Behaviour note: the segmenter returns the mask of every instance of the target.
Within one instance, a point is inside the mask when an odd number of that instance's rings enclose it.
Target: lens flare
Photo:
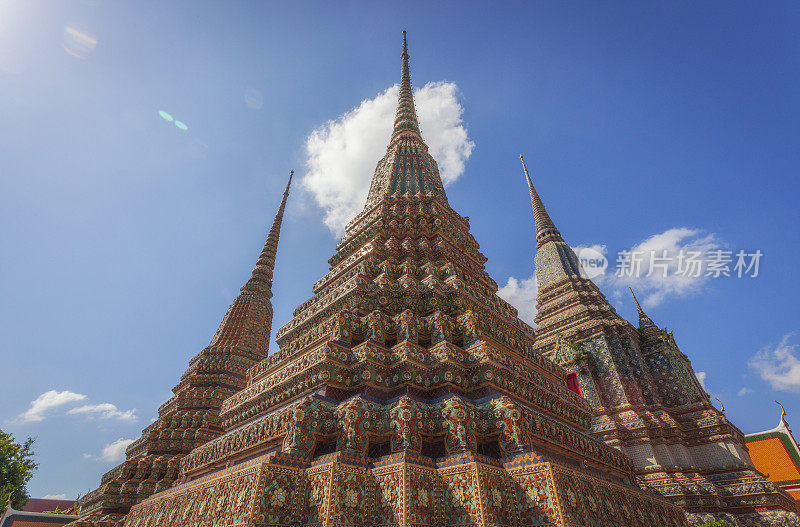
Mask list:
[[[259,110],[263,108],[264,100],[262,93],[258,90],[254,88],[248,88],[245,93],[245,98],[244,96],[245,104],[250,108]]]
[[[96,38],[90,36],[74,28],[67,26],[64,31],[62,46],[63,49],[72,56],[79,59],[86,59],[96,46],[98,42]]]
[[[183,131],[188,130],[188,126],[184,123],[180,121],[175,119],[172,115],[167,112],[163,110],[159,110],[158,113],[161,118],[168,122],[172,122],[177,128]]]

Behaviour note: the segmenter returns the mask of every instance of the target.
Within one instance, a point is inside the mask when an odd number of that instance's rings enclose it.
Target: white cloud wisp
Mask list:
[[[630,249],[630,254],[639,255],[641,266],[636,276],[618,276],[614,271],[617,265],[616,260],[608,262],[610,271],[603,280],[613,287],[623,289],[630,287],[634,289],[645,307],[654,307],[671,297],[683,297],[700,291],[710,278],[706,273],[707,269],[704,263],[708,261],[708,253],[724,248],[724,244],[715,233],[706,233],[700,230],[682,227],[669,229],[661,233],[653,235]],[[699,267],[689,269],[690,256],[692,262],[699,262]]]
[[[97,460],[113,463],[119,462],[125,459],[125,450],[130,444],[134,442],[134,439],[128,439],[120,438],[115,441],[105,446]]]
[[[371,99],[365,99],[355,108],[315,129],[306,139],[306,163],[308,171],[302,181],[303,187],[311,193],[317,203],[324,211],[324,224],[335,234],[340,235],[348,221],[360,211],[364,205],[374,169],[384,153],[390,137],[397,101],[399,86],[395,85]],[[464,173],[465,163],[474,148],[462,120],[463,108],[459,101],[458,86],[450,81],[431,82],[416,90],[414,94],[421,131],[432,156],[437,160],[443,182],[445,186],[457,180]]]
[[[80,394],[66,390],[59,392],[55,390],[50,390],[43,393],[31,402],[29,408],[23,413],[18,416],[18,420],[24,423],[39,422],[45,420],[45,413],[49,410],[68,404],[86,399],[86,395]]]
[[[114,404],[108,403],[102,403],[94,405],[85,405],[71,409],[66,413],[69,415],[78,414],[82,414],[91,418],[96,417],[103,419],[117,419],[123,421],[135,422],[138,418],[135,414],[135,409],[124,411],[120,411]]]
[[[525,279],[519,280],[513,277],[509,277],[506,285],[499,289],[497,293],[500,297],[508,302],[517,309],[519,318],[533,326],[535,317],[537,312],[536,305],[536,298],[538,290],[535,274],[530,277]]]
[[[760,375],[761,379],[769,383],[773,390],[783,391],[800,392],[800,358],[798,354],[797,344],[790,344],[788,340],[795,335],[790,333],[785,335],[777,345],[764,347],[750,359],[748,365]]]
[[[705,261],[708,254],[725,246],[715,233],[706,233],[697,229],[673,228],[649,237],[630,249],[630,253],[637,255],[638,269],[634,276],[617,276],[617,256],[610,257],[606,246],[597,244],[572,247],[580,259],[584,254],[601,255],[608,260],[607,267],[582,268],[584,275],[591,279],[615,300],[615,304],[620,303],[622,298],[628,298],[628,286],[634,290],[644,307],[656,307],[668,298],[682,297],[699,292],[711,278],[706,275],[706,267],[702,265],[697,273],[686,273],[686,255],[692,255],[694,261]],[[535,300],[538,289],[534,272],[530,277],[522,279],[510,277],[505,286],[497,294],[517,308],[522,319],[532,325],[536,312]]]
[[[708,389],[706,385],[707,373],[708,372],[701,371],[697,371],[696,373],[696,377],[703,389],[708,393]]]
[[[41,394],[31,402],[27,410],[12,420],[19,423],[31,423],[43,421],[52,410],[86,400],[88,396],[67,390],[62,391],[50,390]],[[121,411],[115,404],[107,403],[87,404],[69,409],[65,415],[82,415],[89,418],[110,419],[116,419],[121,421],[134,422],[138,419],[135,409]]]

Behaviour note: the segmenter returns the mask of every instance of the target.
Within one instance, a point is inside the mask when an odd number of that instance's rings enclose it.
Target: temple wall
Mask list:
[[[746,446],[744,443],[732,443],[737,452],[737,456],[746,463],[751,466],[753,466],[753,464]]]
[[[675,459],[672,454],[672,449],[670,445],[662,444],[658,444],[653,446],[656,453],[656,460],[658,465],[665,466],[671,466],[676,464]]]
[[[404,451],[373,460],[347,452],[337,452],[313,460],[292,454],[276,453],[246,462],[155,495],[135,506],[127,517],[124,527],[220,527],[231,525],[270,527],[290,525],[355,527],[412,525],[416,526],[575,527],[682,527],[687,525],[683,512],[666,501],[633,487],[623,486],[593,477],[587,473],[548,461],[531,452],[498,460],[467,452],[436,460]]]
[[[212,525],[217,526],[248,523],[252,515],[264,470],[263,460],[259,459],[241,465],[189,483],[178,485],[169,490],[152,496],[132,508],[125,521],[125,527],[138,527]]]
[[[665,467],[674,466],[696,469],[705,469],[727,467],[741,467],[746,463],[750,463],[748,455],[743,446],[732,442],[725,442],[718,442],[689,447],[682,444],[659,444],[645,443],[633,445],[623,445],[622,450],[633,462],[635,467],[640,469],[651,466],[658,465]]]
[[[651,445],[647,443],[643,444],[633,445],[624,445],[622,448],[623,453],[627,455],[632,460],[635,467],[640,468],[657,464],[656,463],[656,456]]]
[[[676,465],[683,466],[690,466],[692,463],[692,459],[687,447],[681,443],[671,444],[670,447]]]
[[[692,465],[700,469],[718,468],[725,467],[742,467],[747,461],[746,454],[741,446],[729,441],[718,441],[720,442],[710,443],[689,447],[688,449],[693,460]]]

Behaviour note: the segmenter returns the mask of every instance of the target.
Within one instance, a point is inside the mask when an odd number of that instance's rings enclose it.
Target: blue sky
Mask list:
[[[454,89],[442,96],[454,130],[465,130],[474,147],[447,191],[452,206],[471,219],[472,231],[488,258],[487,269],[501,287],[516,279],[518,301],[533,270],[534,236],[529,202],[517,155],[524,152],[538,189],[566,240],[576,246],[604,246],[612,262],[618,250],[667,242],[674,248],[711,240],[714,247],[763,252],[759,277],[698,280],[685,289],[644,280],[650,316],[670,329],[730,418],[746,433],[774,427],[779,413],[774,398],[786,404],[790,422],[800,432],[800,382],[797,267],[800,70],[800,7],[795,3],[524,3],[324,3],[25,1],[0,1],[0,331],[3,335],[0,377],[0,427],[21,437],[34,436],[41,466],[28,488],[33,496],[85,493],[111,468],[115,441],[137,437],[169,395],[190,358],[208,344],[228,304],[252,270],[290,168],[300,176],[289,202],[279,250],[275,284],[275,329],[289,320],[292,310],[311,295],[311,285],[325,273],[337,240],[318,196],[308,190],[321,161],[306,149],[312,131],[348,130],[345,114],[366,101],[380,107],[382,93],[399,80],[400,30],[408,29],[414,86],[443,80]],[[601,285],[623,316],[635,321],[635,309],[608,275]],[[158,116],[161,109],[187,125],[184,131]]]

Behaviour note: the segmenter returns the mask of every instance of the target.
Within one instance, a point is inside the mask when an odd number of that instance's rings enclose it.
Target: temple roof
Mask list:
[[[19,511],[8,507],[5,512],[0,516],[0,527],[56,527],[67,524],[79,518],[77,515],[57,514],[38,512]]]
[[[43,498],[30,498],[22,508],[22,511],[27,512],[32,512],[37,513],[49,511],[53,511],[57,509],[61,511],[66,511],[75,506],[76,500],[49,499]]]
[[[781,407],[781,415],[778,425],[773,429],[746,435],[745,442],[754,465],[761,472],[766,475],[769,480],[777,484],[789,493],[796,501],[800,502],[800,448],[785,418],[786,412],[782,405],[776,401]]]

